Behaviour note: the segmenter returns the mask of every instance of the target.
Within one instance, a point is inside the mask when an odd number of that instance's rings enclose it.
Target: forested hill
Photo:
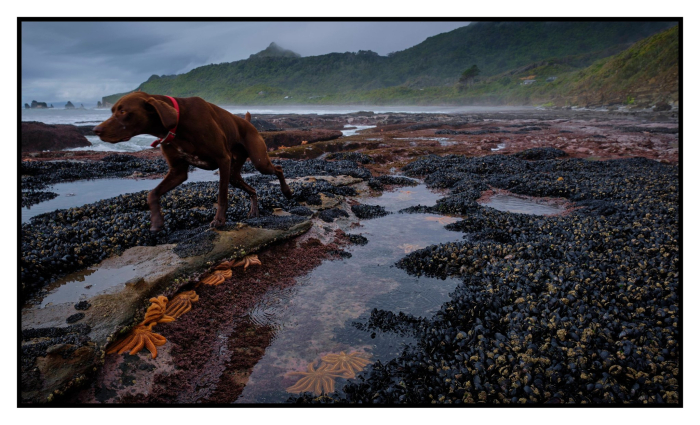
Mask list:
[[[671,26],[676,23],[654,22],[478,22],[452,31],[434,36],[415,46],[392,55],[389,67],[393,73],[405,74],[407,79],[422,75],[448,82],[455,82],[461,72],[471,65],[476,63],[483,76],[491,76],[536,62],[548,59],[580,56],[577,67],[588,66],[596,60],[622,51],[637,41]]]
[[[216,103],[260,104],[265,103],[305,103],[326,97],[335,98],[342,94],[366,92],[393,87],[419,88],[454,85],[464,70],[475,63],[480,68],[482,77],[492,76],[547,59],[564,58],[569,66],[580,68],[590,65],[597,60],[621,52],[639,40],[674,25],[666,22],[479,22],[431,37],[411,48],[383,56],[371,51],[348,52],[306,57],[301,57],[274,44],[246,60],[203,66],[184,74],[169,76],[152,76],[138,87],[142,91],[183,97],[199,96]],[[114,103],[123,93],[104,97],[103,101]]]

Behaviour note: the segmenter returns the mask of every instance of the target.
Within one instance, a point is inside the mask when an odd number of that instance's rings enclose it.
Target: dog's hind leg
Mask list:
[[[254,166],[261,174],[270,175],[276,175],[280,183],[280,187],[282,192],[287,199],[292,199],[292,192],[286,182],[283,172],[282,167],[280,166],[273,165],[270,160],[266,150],[266,146],[261,136],[257,135],[261,139],[259,143],[248,143],[249,149],[248,153]]]
[[[243,190],[250,196],[251,202],[251,208],[248,217],[259,217],[258,201],[257,194],[254,188],[247,184],[241,176],[241,169],[247,158],[245,155],[241,154],[233,160],[231,165],[230,182],[233,186]]]

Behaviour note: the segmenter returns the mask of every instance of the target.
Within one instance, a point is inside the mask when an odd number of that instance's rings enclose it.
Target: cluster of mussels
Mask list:
[[[338,152],[336,153],[332,153],[327,156],[328,159],[341,160],[348,160],[359,163],[364,164],[371,164],[375,162],[371,156],[362,153],[356,152]]]
[[[147,191],[122,195],[82,206],[39,215],[22,225],[22,254],[20,260],[21,270],[22,296],[26,297],[62,275],[91,265],[133,246],[167,243],[181,231],[208,225],[215,216],[219,182],[184,183],[161,198],[161,205],[165,220],[165,230],[155,236],[150,233],[150,215],[147,203]],[[341,186],[335,186],[325,181],[307,182],[294,182],[290,184],[295,196],[290,200],[285,199],[277,185],[265,176],[256,175],[246,180],[257,190],[261,216],[271,215],[275,207],[309,216],[309,210],[301,206],[300,202],[316,205],[321,204],[320,194],[356,195],[354,189]],[[300,161],[287,160],[280,163],[289,178],[311,175],[350,175],[366,179],[370,178],[370,173],[357,164],[350,161],[324,161],[320,160]],[[227,221],[231,223],[246,220],[250,206],[249,197],[242,190],[230,188]]]
[[[413,329],[418,343],[409,346],[401,356],[386,363],[376,363],[368,373],[344,387],[344,394],[330,396],[337,403],[486,403],[490,404],[533,403],[601,404],[605,403],[670,404],[679,402],[679,192],[678,167],[639,158],[598,162],[575,159],[526,161],[513,156],[496,155],[479,158],[431,156],[407,165],[404,170],[408,175],[425,175],[429,186],[451,188],[451,194],[436,206],[466,215],[463,220],[449,225],[448,229],[465,232],[464,240],[415,250],[397,263],[410,273],[442,277],[460,277],[462,282],[435,316],[421,323],[414,318],[374,313],[369,325],[384,331]],[[566,196],[579,208],[564,216],[546,217],[503,212],[473,204],[482,189],[491,186],[533,196]],[[541,151],[518,156],[529,157],[540,155]],[[296,402],[311,402],[307,397]]]
[[[159,159],[150,160],[123,154],[113,154],[104,157],[101,161],[42,161],[24,162],[20,163],[21,185],[23,191],[33,191],[45,188],[48,185],[68,181],[109,177],[125,177],[137,172],[148,174],[165,174],[168,170],[168,166],[165,160]]]
[[[168,169],[167,163],[163,159],[151,160],[138,158],[123,154],[113,154],[105,157],[100,161],[46,161],[22,162],[20,166],[22,197],[21,206],[26,207],[55,198],[58,194],[41,190],[52,184],[68,181],[83,179],[89,179],[109,177],[125,177],[137,172],[148,174],[156,173],[161,174],[167,173]]]
[[[368,182],[368,186],[373,189],[378,190],[384,190],[385,186],[415,186],[419,183],[417,181],[406,177],[400,176],[382,175],[382,176],[370,178]]]

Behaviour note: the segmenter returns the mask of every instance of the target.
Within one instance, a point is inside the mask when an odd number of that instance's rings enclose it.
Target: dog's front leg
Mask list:
[[[160,198],[169,191],[187,180],[188,166],[189,165],[185,164],[175,167],[171,167],[168,173],[160,184],[149,193],[147,199],[151,214],[151,232],[158,232],[164,228],[164,220],[160,205]]]
[[[218,205],[217,212],[214,219],[211,223],[211,227],[221,227],[225,225],[226,221],[226,214],[228,203],[228,190],[230,173],[231,159],[229,158],[224,158],[219,161],[220,187],[219,186]]]

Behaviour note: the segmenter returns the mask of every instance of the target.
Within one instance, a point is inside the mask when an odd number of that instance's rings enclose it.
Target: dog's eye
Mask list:
[[[121,110],[121,114],[126,114],[127,112],[125,110]]]

